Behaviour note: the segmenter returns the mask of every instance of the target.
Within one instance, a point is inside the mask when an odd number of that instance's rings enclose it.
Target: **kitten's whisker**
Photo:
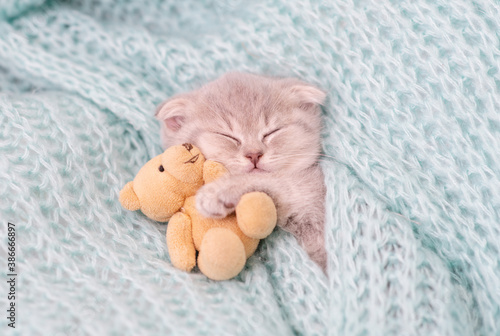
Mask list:
[[[319,160],[321,156],[323,158],[328,158],[334,160],[338,160],[334,157],[329,155],[323,154],[283,154],[285,155],[280,155],[278,159],[292,158],[295,157],[309,157],[311,156],[318,157]]]
[[[284,157],[286,158],[281,157],[281,158],[272,159],[267,161],[267,164],[271,164],[282,163],[282,166],[283,168],[293,166],[295,165],[295,162],[289,162],[285,160],[289,158]],[[318,158],[317,162],[332,162],[332,160],[328,160],[327,158]]]
[[[304,153],[293,153],[293,152],[289,154],[284,154],[282,155],[291,156],[323,156],[333,158],[335,157],[326,154],[320,153],[310,153],[312,154]]]

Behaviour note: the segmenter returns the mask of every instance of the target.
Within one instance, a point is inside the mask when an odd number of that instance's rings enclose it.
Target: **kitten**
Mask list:
[[[324,101],[325,93],[315,87],[294,79],[279,79],[241,73],[229,73],[195,91],[173,97],[160,105],[155,116],[161,123],[161,134],[162,144],[165,148],[175,144],[190,143],[198,146],[207,158],[224,164],[231,174],[202,187],[198,192],[196,198],[197,209],[207,217],[223,218],[234,210],[242,194],[252,191],[263,191],[272,197],[276,204],[278,213],[278,225],[293,234],[315,262],[326,270],[326,255],[324,237],[324,207],[325,189],[323,176],[318,163],[321,121],[319,105]]]

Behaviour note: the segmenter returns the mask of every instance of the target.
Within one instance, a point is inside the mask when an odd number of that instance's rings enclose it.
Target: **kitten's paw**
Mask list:
[[[203,216],[213,218],[223,218],[235,211],[235,208],[241,197],[240,195],[230,188],[225,188],[215,183],[210,183],[200,188],[196,196],[196,208]]]

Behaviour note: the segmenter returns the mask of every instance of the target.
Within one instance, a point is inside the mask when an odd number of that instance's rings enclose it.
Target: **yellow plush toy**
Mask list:
[[[196,251],[198,251],[198,266],[201,272],[213,280],[225,280],[236,276],[242,269],[248,257],[254,253],[260,240],[268,236],[275,227],[277,219],[276,208],[271,198],[264,193],[254,192],[243,195],[236,208],[235,213],[222,219],[205,218],[195,209],[195,193],[201,186],[227,173],[223,165],[210,160],[206,160],[198,148],[188,144],[168,148],[164,153],[153,158],[142,167],[132,182],[127,183],[120,193],[120,201],[123,207],[131,211],[139,210],[152,219],[163,222],[169,221],[166,236],[169,253],[173,266],[188,272],[196,265]]]

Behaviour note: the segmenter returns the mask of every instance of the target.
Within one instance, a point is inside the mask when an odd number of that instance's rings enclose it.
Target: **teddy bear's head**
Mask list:
[[[145,215],[154,220],[162,222],[170,220],[168,219],[181,208],[186,198],[195,194],[197,189],[203,184],[203,166],[205,159],[198,148],[188,144],[173,146],[169,148],[163,153],[153,158],[142,167],[132,182],[127,183],[120,193],[120,201],[123,207],[129,210],[135,211],[140,209]]]
[[[161,155],[161,164],[167,173],[182,182],[189,183],[196,183],[203,180],[203,166],[205,159],[198,148],[190,144],[186,143],[182,145],[170,147]]]

